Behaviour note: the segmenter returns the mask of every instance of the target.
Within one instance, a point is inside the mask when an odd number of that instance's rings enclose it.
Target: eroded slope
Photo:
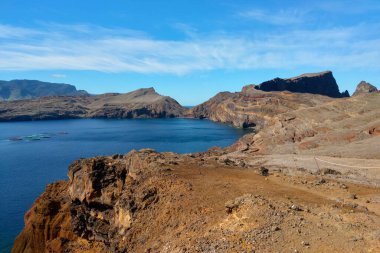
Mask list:
[[[156,152],[149,150],[143,150],[139,152],[134,151],[125,156],[102,157],[80,160],[71,165],[69,173],[69,182],[59,182],[48,186],[45,193],[38,199],[26,217],[26,227],[15,242],[13,252],[195,252],[284,252],[302,251],[315,252],[347,252],[380,251],[380,212],[379,189],[340,183],[328,178],[322,180],[320,175],[307,175],[290,177],[278,172],[271,173],[268,177],[262,176],[253,168],[228,165],[218,160],[218,154],[211,152],[201,157]]]

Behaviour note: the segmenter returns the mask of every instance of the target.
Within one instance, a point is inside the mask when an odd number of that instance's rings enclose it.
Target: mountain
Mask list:
[[[243,128],[254,127],[258,130],[259,129],[265,128],[268,123],[267,119],[286,112],[309,107],[313,107],[333,100],[333,98],[325,96],[306,93],[276,92],[266,92],[256,89],[252,86],[244,86],[242,91],[233,93],[227,92],[220,93],[209,100],[189,110],[187,114],[197,118],[206,118],[215,121],[230,124],[234,126]]]
[[[347,91],[340,93],[339,88],[333,75],[331,71],[324,71],[326,72],[315,73],[311,73],[303,74],[299,76],[286,79],[276,78],[272,80],[261,83],[256,88],[263,91],[288,91],[292,92],[305,93],[318,94],[336,98],[344,97],[348,97],[349,95]]]
[[[184,109],[177,101],[169,97],[160,95],[152,88],[135,90],[125,94],[111,93],[93,96],[64,96],[44,97],[39,99],[23,100],[0,102],[0,121],[46,120],[47,119],[87,118],[152,118],[175,117],[182,116]]]
[[[188,110],[186,115],[198,118],[207,118],[211,120],[231,124],[237,127],[254,127],[258,129],[266,126],[268,117],[273,117],[279,114],[298,109],[312,107],[331,101],[335,98],[345,97],[347,95],[339,93],[339,89],[331,72],[324,72],[320,73],[305,74],[289,79],[281,79],[277,78],[263,83],[259,85],[250,85],[244,86],[240,92],[230,93],[232,92],[222,92],[205,102]]]
[[[0,81],[0,100],[11,101],[11,100],[30,99],[49,96],[76,96],[89,95],[86,91],[81,90],[77,90],[74,85],[43,82],[35,80],[12,80],[10,81]]]
[[[265,119],[265,128],[259,129],[257,134],[249,134],[244,136],[235,145],[235,150],[244,150],[249,153],[257,155],[262,154],[281,154],[314,155],[353,158],[380,159],[380,152],[376,147],[380,145],[380,97],[380,93],[371,93],[360,96],[353,96],[349,98],[327,100],[322,103],[317,103],[313,106],[301,106],[294,110],[289,110],[283,113],[275,114],[271,116],[267,115]],[[344,165],[344,158],[342,162]]]
[[[354,91],[353,96],[362,95],[360,94],[365,94],[369,93],[378,92],[378,89],[374,86],[371,84],[364,81],[361,81],[357,86],[355,92]]]

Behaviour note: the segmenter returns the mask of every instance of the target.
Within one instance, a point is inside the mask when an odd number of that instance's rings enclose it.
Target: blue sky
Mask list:
[[[0,80],[21,79],[32,79],[73,84],[92,93],[117,92],[126,92],[143,87],[155,87],[159,93],[172,96],[184,105],[193,105],[203,102],[220,91],[239,91],[244,84],[257,83],[277,77],[289,77],[308,72],[332,70],[342,91],[347,89],[352,93],[355,87],[362,79],[380,87],[380,0],[301,1],[185,0],[149,0],[76,1],[68,0],[62,1],[40,0],[33,1],[19,0],[0,0]]]

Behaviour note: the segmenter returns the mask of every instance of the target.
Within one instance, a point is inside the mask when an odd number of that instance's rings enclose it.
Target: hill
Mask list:
[[[111,93],[93,96],[61,96],[45,97],[38,99],[10,101],[6,102],[0,102],[0,121],[18,121],[79,118],[147,118],[178,117],[182,115],[184,108],[176,101],[169,97],[160,95],[152,88],[135,90],[125,94]]]

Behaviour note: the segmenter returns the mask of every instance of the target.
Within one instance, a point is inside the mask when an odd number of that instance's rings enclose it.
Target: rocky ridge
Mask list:
[[[166,96],[162,96],[156,92],[153,88],[146,88],[124,94],[112,93],[94,96],[80,96],[73,97],[63,96],[47,97],[39,99],[29,100],[23,100],[4,102],[0,102],[0,121],[42,120],[51,119],[86,118],[151,118],[178,117],[182,115],[184,108],[178,102],[171,98]]]
[[[373,93],[364,97],[355,96],[350,98],[328,101],[313,106],[301,108],[296,110],[274,115],[266,121],[266,127],[256,134],[247,134],[234,145],[239,149],[264,154],[276,153],[277,154],[313,154],[346,157],[380,158],[380,154],[375,147],[380,138],[372,138],[378,136],[380,129],[380,103],[379,94]]]
[[[269,121],[267,120],[276,115],[290,111],[319,105],[332,100],[330,97],[305,93],[277,92],[266,92],[255,89],[252,85],[243,87],[241,92],[232,93],[228,92],[219,93],[214,97],[207,101],[191,109],[191,116],[198,118],[207,118],[211,120],[231,124],[237,127],[254,127],[257,129],[261,129],[265,127]]]
[[[350,97],[345,93],[341,94],[334,78],[330,71],[318,73],[306,74],[287,79],[283,79],[277,78],[263,83],[259,85],[250,85],[244,86],[240,92],[230,93],[232,92],[221,92],[209,100],[191,109],[190,115],[197,118],[207,118],[214,121],[222,122],[231,124],[237,127],[255,127],[259,129],[264,127],[268,121],[267,119],[279,114],[299,109],[316,106],[332,100],[335,98]]]

